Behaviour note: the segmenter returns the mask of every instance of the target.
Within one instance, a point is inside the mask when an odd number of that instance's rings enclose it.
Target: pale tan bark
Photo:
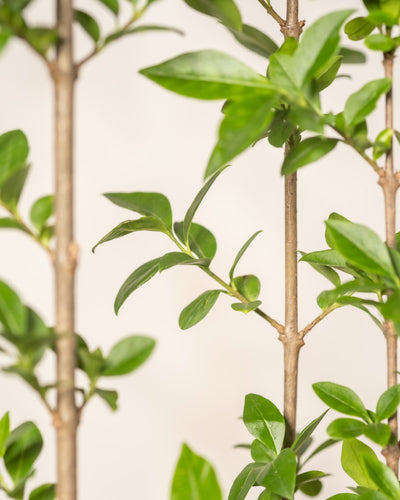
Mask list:
[[[73,138],[74,74],[72,30],[73,16],[72,0],[57,0],[57,25],[61,40],[58,47],[53,72],[55,91],[55,164],[56,224],[55,235],[56,243],[54,263],[55,269],[56,319],[55,325],[57,358],[57,408],[55,422],[57,437],[57,500],[75,500],[77,496],[77,450],[76,440],[78,420],[75,398],[75,372],[76,344],[74,323],[75,295],[75,271],[77,259],[77,253],[73,232]]]

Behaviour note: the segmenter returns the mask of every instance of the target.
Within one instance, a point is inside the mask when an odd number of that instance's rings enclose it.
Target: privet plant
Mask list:
[[[237,476],[229,492],[229,500],[243,500],[254,487],[260,500],[293,499],[297,491],[312,497],[320,493],[325,472],[308,468],[308,460],[336,443],[342,446],[341,462],[343,469],[356,484],[350,492],[333,495],[334,500],[368,499],[400,499],[398,472],[399,455],[397,407],[400,402],[400,387],[397,383],[397,336],[400,332],[400,238],[396,231],[396,195],[399,185],[399,174],[394,168],[393,143],[400,140],[393,119],[393,68],[396,51],[399,44],[400,4],[399,0],[362,0],[359,12],[345,10],[329,13],[311,24],[302,33],[305,22],[299,19],[297,0],[287,0],[286,15],[281,14],[282,6],[267,0],[258,0],[279,25],[285,40],[280,45],[254,27],[244,24],[234,0],[184,0],[193,9],[217,19],[245,47],[268,58],[265,77],[235,58],[214,50],[186,53],[141,71],[143,75],[169,90],[192,98],[224,101],[218,138],[205,171],[205,182],[181,221],[174,221],[169,200],[163,194],[140,192],[115,192],[105,194],[109,201],[142,216],[121,223],[102,238],[99,244],[139,231],[158,231],[171,239],[171,251],[140,266],[123,283],[115,300],[116,313],[133,292],[160,272],[178,265],[194,265],[210,277],[210,288],[192,301],[180,314],[179,324],[182,329],[190,328],[205,317],[222,294],[230,296],[234,311],[257,314],[276,330],[284,350],[284,404],[283,413],[269,400],[258,394],[246,395],[242,420],[254,439],[249,446],[251,461]],[[237,275],[236,265],[258,233],[253,234],[244,244],[223,277],[217,274],[212,264],[216,249],[216,239],[208,229],[195,222],[196,211],[214,182],[222,182],[224,170],[236,156],[260,140],[283,150],[281,172],[285,178],[286,290],[284,324],[277,321],[271,311],[266,312],[259,299],[260,281],[255,275]],[[387,346],[387,390],[377,398],[376,408],[370,411],[352,389],[332,382],[317,382],[313,387],[316,394],[327,406],[340,414],[327,428],[329,439],[309,451],[311,436],[326,414],[316,417],[301,433],[296,432],[298,360],[305,336],[330,313],[343,306],[352,306],[368,314],[384,335]],[[345,214],[332,213],[327,217],[325,238],[329,248],[299,255],[297,245],[296,174],[300,168],[321,159],[340,143],[354,151],[375,173],[384,196],[386,237],[384,241],[371,229],[348,219]],[[363,53],[342,46],[346,36],[353,41],[360,41],[360,49],[381,52],[384,72],[342,101],[342,112],[334,113],[322,106],[320,96],[327,87],[334,85],[342,64],[364,62]],[[171,496],[173,500],[200,499],[221,500],[222,494],[212,467],[185,444],[174,476]],[[330,288],[317,296],[321,314],[307,325],[299,328],[297,316],[297,261],[299,257],[330,281]],[[374,138],[368,132],[368,117],[382,99],[385,105],[378,136]],[[384,462],[374,450],[380,449]]]
[[[97,0],[116,20],[114,31],[103,33],[97,21],[87,12],[74,8],[72,0],[60,0],[54,3],[56,18],[52,26],[31,25],[26,14],[32,0],[0,0],[0,46],[2,50],[16,38],[24,41],[43,62],[53,82],[55,93],[54,167],[55,193],[42,197],[34,202],[28,216],[19,212],[19,201],[29,170],[29,148],[26,136],[19,130],[7,131],[0,136],[0,228],[12,229],[23,232],[45,250],[54,267],[55,287],[55,326],[48,326],[34,310],[22,300],[12,286],[0,280],[0,351],[3,371],[19,376],[35,391],[51,415],[57,438],[57,484],[48,483],[32,489],[28,485],[43,444],[41,434],[35,423],[27,422],[12,429],[8,412],[0,419],[0,488],[8,498],[36,500],[72,500],[77,498],[76,464],[77,446],[77,429],[82,412],[91,398],[97,396],[103,399],[114,411],[117,407],[117,391],[101,388],[103,378],[124,375],[132,372],[148,359],[155,345],[153,338],[141,335],[129,336],[116,343],[106,355],[100,348],[91,349],[83,337],[77,334],[75,329],[74,310],[76,300],[74,280],[78,257],[78,250],[73,227],[74,86],[82,68],[101,51],[121,37],[148,31],[180,31],[165,26],[137,23],[156,0],[137,1]],[[75,60],[73,38],[75,26],[84,30],[93,43],[93,49],[80,60]],[[49,354],[56,355],[57,375],[44,382],[39,375],[40,363]],[[82,387],[75,384],[76,368],[86,374],[87,384]],[[126,20],[120,14],[121,2],[131,11]]]

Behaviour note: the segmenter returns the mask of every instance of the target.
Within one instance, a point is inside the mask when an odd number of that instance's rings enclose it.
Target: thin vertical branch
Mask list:
[[[299,351],[304,342],[299,338],[298,331],[297,260],[297,174],[293,173],[285,177],[285,327],[284,334],[279,338],[283,341],[284,355],[284,414],[287,426],[285,441],[287,446],[293,444],[296,434],[297,397],[298,375]],[[298,18],[298,0],[287,0],[287,8],[285,25],[280,29],[286,38],[290,36],[298,39],[301,33],[302,25]],[[293,145],[293,137],[287,143],[285,153],[287,155]]]
[[[73,233],[73,122],[74,88],[73,38],[72,34],[73,12],[72,0],[57,0],[57,26],[60,39],[53,74],[55,89],[55,161],[56,227],[55,232],[56,242],[55,255],[56,331],[57,365],[57,409],[55,421],[57,436],[57,500],[75,500],[77,496],[77,475],[76,471],[77,451],[76,441],[78,420],[75,398],[75,359],[76,345],[74,322],[75,271],[77,259],[77,253]]]
[[[392,145],[386,156],[385,163],[385,167],[379,182],[383,189],[385,209],[385,217],[386,239],[387,245],[395,249],[396,243],[396,196],[398,187],[398,183],[394,169],[393,148]],[[398,380],[397,373],[398,369],[397,356],[398,343],[397,337],[393,323],[386,321],[383,325],[383,331],[386,339],[387,351],[387,387],[389,388],[397,384]],[[399,457],[399,445],[387,447],[384,452],[387,464],[395,473],[398,477]],[[385,110],[385,127],[389,129],[393,129],[393,94],[392,87],[386,95]],[[393,69],[394,59],[393,55],[389,53],[385,53],[383,63],[386,77],[393,80]],[[392,431],[398,440],[398,418],[397,413],[388,420]]]

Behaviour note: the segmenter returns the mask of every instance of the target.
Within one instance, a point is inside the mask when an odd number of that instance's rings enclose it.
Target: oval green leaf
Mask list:
[[[105,364],[101,376],[118,376],[128,374],[135,370],[145,362],[152,352],[155,346],[155,342],[154,339],[144,336],[135,335],[123,339],[114,345],[107,357],[105,359]]]

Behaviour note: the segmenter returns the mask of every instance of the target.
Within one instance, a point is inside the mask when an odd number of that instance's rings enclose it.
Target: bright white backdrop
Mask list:
[[[77,283],[77,325],[92,347],[99,345],[106,350],[122,336],[144,332],[157,338],[158,346],[151,360],[134,375],[110,382],[120,393],[120,410],[114,415],[99,401],[94,401],[85,412],[80,430],[80,499],[90,500],[167,500],[172,472],[183,440],[213,461],[226,494],[233,479],[248,460],[247,452],[231,448],[237,443],[250,441],[240,418],[245,394],[252,392],[262,394],[282,406],[282,349],[273,330],[258,317],[232,312],[228,298],[222,297],[206,319],[188,332],[180,331],[177,322],[180,310],[201,292],[215,285],[197,269],[180,268],[156,277],[129,299],[116,318],[111,307],[118,288],[130,272],[143,262],[173,249],[161,234],[137,234],[100,247],[94,256],[90,250],[94,243],[118,222],[130,217],[129,213],[110,204],[100,194],[107,191],[159,191],[170,197],[176,219],[181,218],[201,184],[203,172],[216,135],[221,103],[196,101],[170,94],[139,75],[137,70],[187,51],[214,48],[226,51],[264,73],[267,61],[239,46],[217,21],[190,10],[182,0],[163,0],[153,6],[144,22],[173,25],[186,31],[186,37],[169,34],[143,34],[117,42],[83,69],[77,88],[76,166],[76,231],[81,251]],[[239,157],[214,185],[195,219],[215,232],[219,245],[214,268],[225,277],[239,247],[255,230],[264,229],[240,263],[240,272],[257,274],[262,282],[263,309],[279,320],[283,320],[283,184],[280,173],[281,152],[263,142]],[[324,407],[311,390],[311,384],[324,379],[352,386],[371,408],[385,387],[385,348],[382,335],[367,317],[356,311],[343,309],[330,316],[311,333],[301,354],[299,390],[299,428],[321,413]],[[299,172],[299,250],[324,249],[323,220],[334,210],[356,221],[369,224],[383,236],[382,196],[373,172],[352,152],[340,146],[335,154]],[[52,89],[45,69],[21,42],[13,42],[1,59],[0,132],[20,127],[29,137],[33,167],[21,202],[25,211],[37,197],[52,192]],[[21,235],[3,230],[0,235],[1,278],[8,282],[51,323],[53,303],[51,267],[40,249]],[[34,419],[43,431],[45,443],[35,482],[54,480],[54,445],[51,421],[35,395],[14,377],[0,376],[0,414],[10,409],[13,426],[27,419]],[[354,79],[340,79],[324,98],[325,110],[338,110],[346,97],[369,79],[380,77],[380,58],[370,56],[368,65],[344,68]],[[318,314],[315,297],[330,284],[305,265],[300,263],[300,326]],[[279,31],[256,0],[238,0],[245,22],[267,31],[276,41],[282,40]],[[338,0],[331,2],[301,0],[301,16],[309,22],[334,8],[361,8],[361,0]],[[54,1],[36,0],[28,16],[39,23],[52,20]],[[96,12],[105,30],[112,28],[113,19],[95,0],[80,0],[79,7]],[[352,483],[341,473],[327,479],[322,499]],[[332,473],[339,469],[339,449],[323,455],[317,467]],[[77,34],[77,54],[84,55],[91,46],[83,34]],[[53,360],[49,360],[42,376],[52,378]],[[384,126],[377,112],[372,135]],[[320,426],[319,439],[325,438],[324,425]],[[284,0],[274,2],[283,11]]]

